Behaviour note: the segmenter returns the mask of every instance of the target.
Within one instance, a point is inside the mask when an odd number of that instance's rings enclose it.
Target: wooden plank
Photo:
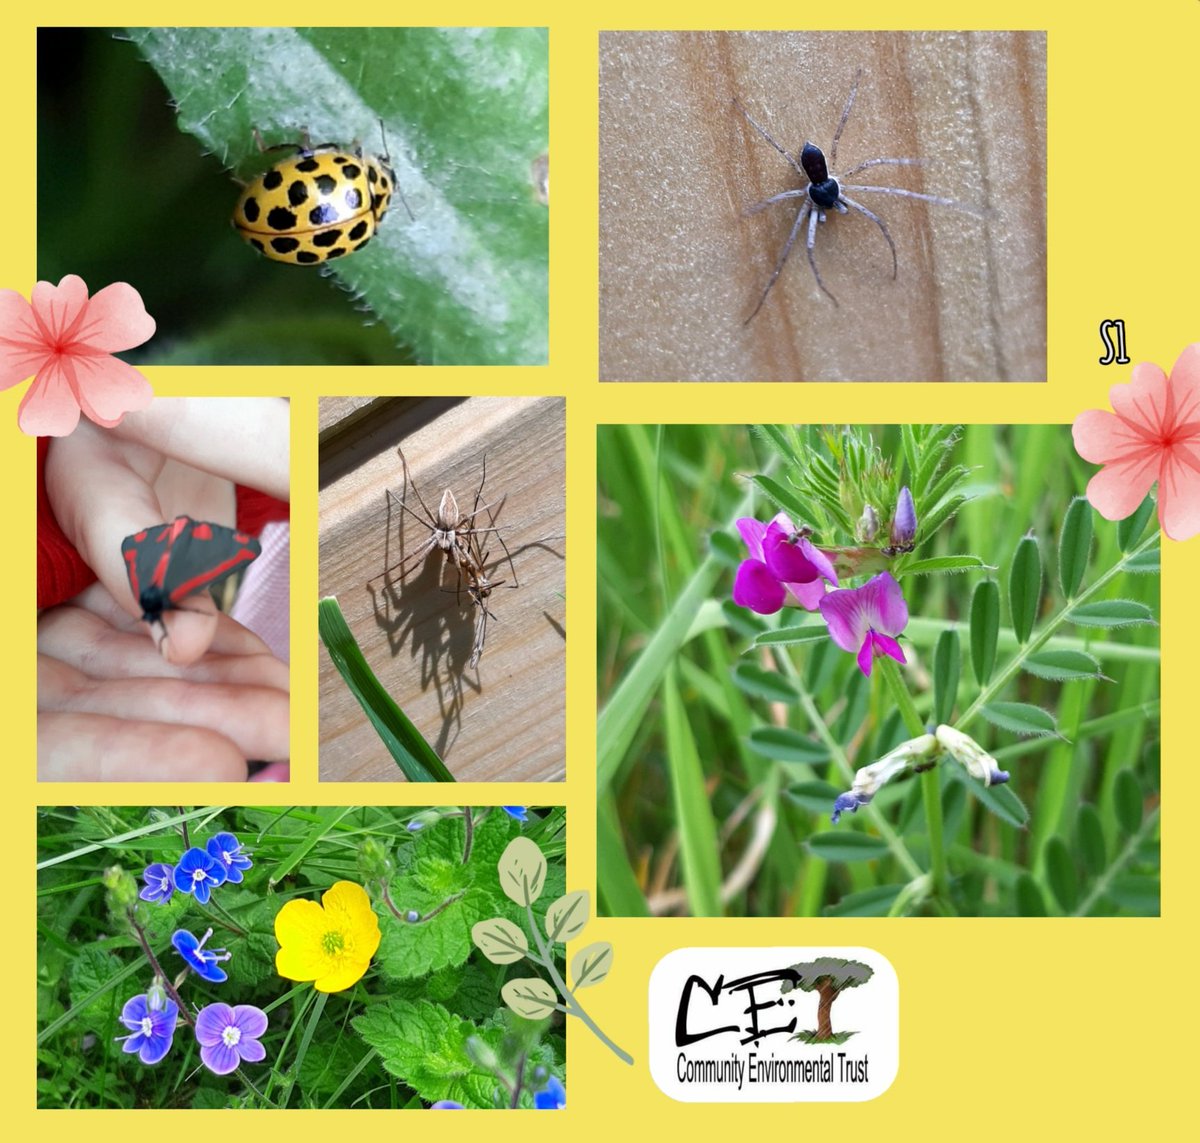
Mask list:
[[[1040,381],[1046,378],[1046,53],[1043,33],[737,33],[619,32],[600,36],[600,374],[602,380],[817,381]],[[884,219],[897,248],[898,279],[886,240],[868,217],[832,213],[817,228],[814,257],[838,306],[816,288],[801,234],[762,312],[746,325],[787,241],[800,201],[793,198],[746,217],[747,207],[808,182],[747,123],[734,98],[793,155],[808,138],[827,152],[858,70],[862,71],[858,95],[840,143],[835,174],[871,157],[918,157],[920,167],[876,166],[849,181],[931,193],[988,209],[985,217],[893,196],[846,192]]]
[[[382,402],[322,445],[320,463],[320,594],[336,597],[373,670],[460,781],[549,781],[565,777],[565,418],[562,398],[414,398]],[[388,490],[421,514],[414,486],[434,514],[444,489],[452,490],[463,512],[471,512],[487,460],[483,496],[512,558],[511,568],[498,541],[486,534],[480,537],[489,552],[488,577],[505,582],[492,592],[486,646],[476,670],[468,668],[474,639],[475,607],[440,554],[432,555],[401,578],[398,570],[385,578],[384,569],[421,550],[430,532],[388,498]],[[323,780],[401,780],[401,775],[324,653],[320,668],[320,775]],[[402,444],[412,484],[405,490],[397,446]],[[489,526],[483,512],[476,524]]]

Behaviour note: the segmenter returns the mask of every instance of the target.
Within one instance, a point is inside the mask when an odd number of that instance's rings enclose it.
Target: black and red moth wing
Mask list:
[[[179,607],[184,599],[216,583],[256,558],[262,552],[258,540],[247,534],[219,525],[180,516],[170,523],[157,524],[125,538],[121,546],[131,589],[143,610],[143,619],[149,622],[159,621],[163,611]]]

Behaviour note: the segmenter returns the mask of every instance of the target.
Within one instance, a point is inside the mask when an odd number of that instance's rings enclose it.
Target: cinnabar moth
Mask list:
[[[142,620],[161,627],[163,611],[179,608],[186,598],[218,582],[255,559],[261,552],[260,544],[254,537],[227,527],[179,516],[173,522],[154,525],[125,538],[122,543],[122,552],[132,593],[143,611]]]

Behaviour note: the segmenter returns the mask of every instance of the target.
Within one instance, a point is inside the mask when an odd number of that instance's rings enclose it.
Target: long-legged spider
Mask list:
[[[734,102],[755,130],[790,163],[795,170],[808,179],[806,187],[781,192],[747,209],[747,216],[777,203],[798,198],[804,199],[772,274],[755,308],[743,324],[749,324],[762,308],[783,267],[806,220],[808,224],[806,245],[808,260],[819,288],[838,306],[837,299],[824,284],[814,256],[815,237],[818,223],[826,222],[826,211],[833,209],[845,215],[851,209],[864,215],[878,226],[891,251],[893,262],[893,279],[897,277],[898,264],[895,244],[883,220],[867,207],[847,196],[844,192],[887,194],[955,208],[977,216],[983,213],[976,208],[944,197],[899,188],[846,183],[841,181],[871,167],[886,165],[906,166],[922,164],[922,159],[884,157],[865,160],[839,176],[832,174],[828,167],[836,167],[838,144],[854,103],[862,73],[859,69],[833,138],[827,166],[824,151],[810,142],[805,142],[798,160],[771,136],[750,114],[735,96]]]

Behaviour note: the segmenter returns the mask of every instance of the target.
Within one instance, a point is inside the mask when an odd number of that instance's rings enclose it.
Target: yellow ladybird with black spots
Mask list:
[[[389,207],[395,185],[395,174],[385,160],[357,149],[350,151],[337,145],[329,144],[314,148],[299,146],[297,154],[281,161],[246,186],[233,213],[233,225],[244,240],[271,260],[294,264],[318,264],[361,250],[372,238]]]

